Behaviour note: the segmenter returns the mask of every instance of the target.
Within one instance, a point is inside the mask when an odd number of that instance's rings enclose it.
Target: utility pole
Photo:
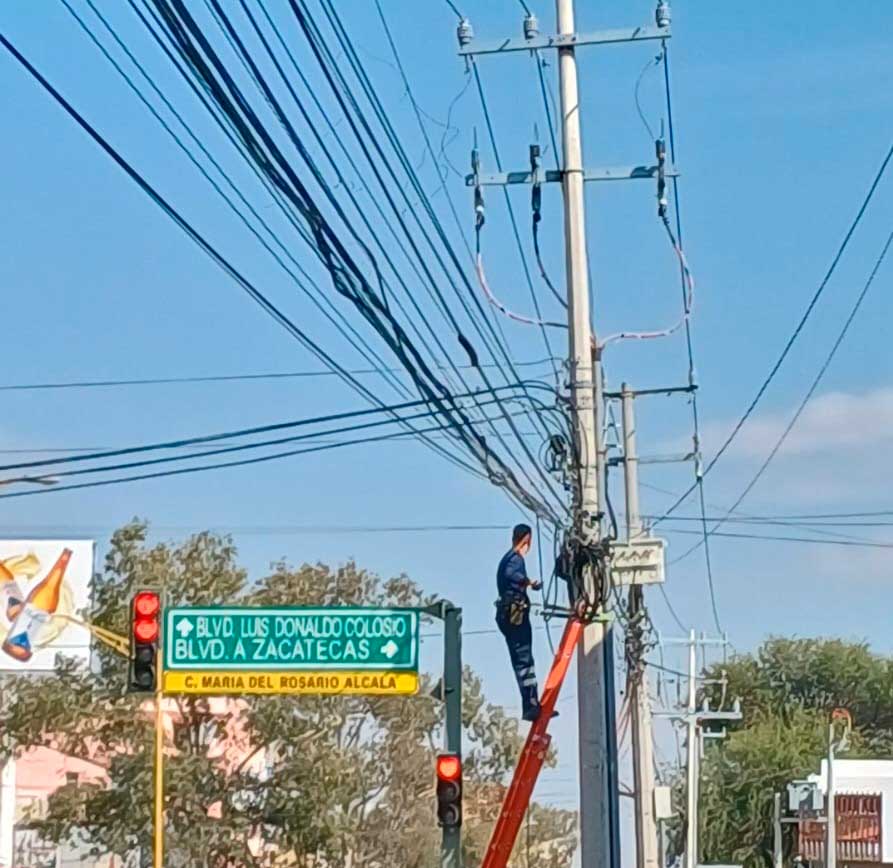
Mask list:
[[[845,751],[849,746],[849,737],[852,727],[852,719],[850,713],[845,709],[836,709],[832,712],[829,724],[827,767],[827,793],[825,859],[825,868],[837,868],[837,843],[836,800],[834,776],[834,764],[836,753]],[[839,739],[837,735],[837,729],[842,729]]]
[[[782,797],[781,793],[775,793],[773,807],[773,868],[783,868],[783,846],[782,823]]]
[[[742,720],[742,714],[739,699],[735,700],[731,711],[711,710],[706,701],[701,709],[697,708],[697,649],[701,646],[717,645],[724,646],[728,644],[727,637],[711,638],[704,635],[698,637],[693,629],[688,638],[662,640],[662,644],[687,646],[689,654],[688,669],[688,700],[685,713],[671,712],[660,715],[685,722],[687,729],[687,791],[685,868],[709,868],[699,864],[698,840],[699,822],[699,779],[701,746],[703,737],[722,737],[722,734],[703,732],[702,724],[706,722],[720,722],[725,723]]]
[[[581,131],[578,78],[575,48],[569,43],[558,50],[558,62],[563,154],[563,199],[569,334],[570,386],[578,461],[578,484],[574,526],[584,545],[599,543],[599,480],[597,470],[600,429],[595,394],[597,388],[588,276]],[[611,868],[612,831],[608,766],[607,711],[605,684],[604,623],[592,622],[585,625],[578,653],[578,699],[581,868]],[[556,0],[558,36],[576,33],[573,0]],[[595,573],[589,567],[580,578],[588,602],[599,599]]]
[[[629,697],[632,719],[633,761],[637,868],[659,868],[660,862],[657,831],[654,813],[654,767],[651,711],[641,639],[642,634],[641,619],[644,611],[643,586],[635,583],[629,590],[630,631],[634,633],[635,649],[635,663],[629,679]],[[638,459],[634,413],[634,392],[624,383],[621,394],[627,541],[632,542],[643,533],[639,503],[638,476]]]
[[[539,50],[556,50],[558,61],[563,160],[559,171],[482,173],[473,151],[473,172],[465,182],[475,190],[475,202],[482,202],[483,187],[519,184],[562,183],[569,336],[569,385],[573,427],[573,525],[565,549],[573,565],[569,577],[576,603],[581,602],[586,613],[578,653],[578,692],[581,868],[616,868],[620,866],[613,710],[611,633],[602,613],[605,549],[601,527],[605,460],[600,448],[602,405],[599,350],[593,332],[589,290],[584,199],[584,183],[677,176],[675,166],[583,167],[581,121],[576,51],[580,47],[670,39],[670,15],[667,0],[657,0],[654,25],[580,33],[575,29],[574,0],[556,0],[557,33],[540,35],[538,19],[529,12],[523,23],[523,37],[477,40],[469,20],[461,17],[457,29],[460,57],[473,58]]]
[[[686,868],[698,868],[698,825],[699,743],[697,709],[697,643],[695,631],[690,631],[689,658],[687,740],[687,803]]]

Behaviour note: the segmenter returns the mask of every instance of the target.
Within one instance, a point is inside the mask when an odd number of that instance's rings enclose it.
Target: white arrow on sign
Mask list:
[[[194,628],[192,622],[186,618],[181,618],[178,622],[175,628],[182,638],[187,638]]]
[[[392,659],[399,651],[399,646],[391,639],[389,642],[382,646],[380,650],[388,659]]]

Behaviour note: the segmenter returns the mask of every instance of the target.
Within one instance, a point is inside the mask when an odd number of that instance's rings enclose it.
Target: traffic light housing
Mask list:
[[[153,591],[141,591],[133,597],[131,606],[130,633],[130,642],[131,648],[128,687],[129,692],[151,693],[155,691],[160,673],[156,672],[160,632],[161,606],[159,594]]]
[[[462,820],[462,770],[461,757],[457,754],[451,753],[438,755],[436,761],[436,775],[437,779],[436,788],[438,821],[441,827],[452,828],[461,826]]]

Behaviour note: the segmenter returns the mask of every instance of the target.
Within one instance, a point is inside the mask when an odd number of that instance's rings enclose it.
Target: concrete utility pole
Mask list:
[[[563,152],[563,193],[569,333],[570,381],[577,451],[579,457],[575,528],[585,544],[599,542],[599,482],[597,470],[600,429],[597,416],[600,411],[595,402],[595,382],[587,258],[582,149],[577,66],[574,46],[570,45],[558,49],[559,82]],[[585,626],[578,653],[578,690],[581,868],[611,868],[611,818],[605,685],[604,624],[595,622]],[[558,36],[575,34],[574,0],[556,0]],[[588,568],[582,578],[584,591],[590,600],[597,599],[596,576]]]
[[[563,194],[569,338],[569,382],[574,431],[573,469],[574,473],[573,530],[569,540],[574,554],[583,553],[587,562],[573,577],[574,593],[581,593],[594,610],[601,605],[598,570],[592,568],[590,559],[604,556],[599,544],[603,542],[601,510],[605,457],[600,448],[602,406],[599,353],[594,339],[590,307],[584,202],[584,183],[657,178],[661,167],[630,166],[585,168],[583,164],[576,48],[670,39],[670,8],[665,0],[657,0],[654,24],[591,32],[576,32],[573,0],[556,0],[557,33],[540,35],[538,19],[529,12],[523,23],[523,37],[476,40],[470,21],[461,17],[457,30],[460,57],[473,58],[539,50],[556,50],[558,58],[563,161],[558,171],[481,173],[477,160],[473,158],[474,172],[465,179],[479,201],[486,186],[561,182]],[[613,708],[613,658],[610,629],[597,617],[585,625],[578,652],[578,684],[581,868],[619,868],[620,860]],[[665,177],[676,177],[676,167],[665,167]]]
[[[825,868],[837,868],[837,844],[836,799],[834,776],[834,763],[837,753],[846,751],[849,747],[850,736],[852,729],[852,718],[850,712],[842,707],[832,710],[829,726],[827,769],[827,788]]]
[[[658,834],[655,821],[654,802],[654,767],[651,710],[644,661],[639,657],[635,670],[630,673],[630,694],[629,699],[632,716],[633,761],[637,868],[659,868],[660,862]],[[624,383],[621,392],[627,539],[630,543],[643,533],[639,503],[638,460],[634,411],[635,393]],[[642,631],[638,622],[644,606],[642,585],[631,585],[629,593],[629,607],[632,630]]]
[[[773,868],[783,868],[783,846],[782,823],[782,796],[779,792],[774,794],[773,815]]]
[[[700,755],[703,736],[702,724],[706,722],[725,723],[743,720],[740,702],[736,697],[731,711],[711,710],[706,701],[702,708],[697,709],[697,647],[713,645],[725,646],[729,643],[726,637],[712,638],[703,635],[699,638],[693,629],[687,639],[661,639],[663,645],[683,645],[689,648],[688,680],[689,686],[687,707],[685,713],[673,712],[660,715],[685,722],[687,726],[687,792],[685,868],[711,868],[698,863],[698,835],[699,825],[698,810]],[[705,737],[721,737],[708,732]],[[732,866],[712,866],[712,868],[732,868]]]

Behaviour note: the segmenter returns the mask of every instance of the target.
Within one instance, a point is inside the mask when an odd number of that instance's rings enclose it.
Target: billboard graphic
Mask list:
[[[57,653],[88,660],[90,648],[90,634],[86,629],[70,620],[89,605],[89,592],[93,569],[94,541],[25,540],[21,541],[0,541],[0,671],[22,672],[52,670]]]

